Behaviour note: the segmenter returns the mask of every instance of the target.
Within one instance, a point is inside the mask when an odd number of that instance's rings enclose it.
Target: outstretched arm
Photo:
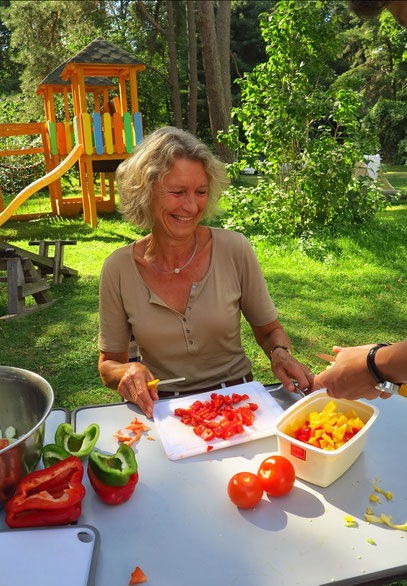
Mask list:
[[[334,346],[334,351],[337,355],[335,365],[315,377],[312,386],[313,390],[326,387],[329,395],[338,398],[356,399],[361,398],[373,399],[379,396],[386,398],[391,395],[385,393],[381,393],[374,387],[377,383],[367,367],[367,357],[369,350],[375,345],[366,345],[344,348]],[[383,379],[394,383],[407,382],[407,339],[400,342],[378,349],[375,356],[376,367]]]

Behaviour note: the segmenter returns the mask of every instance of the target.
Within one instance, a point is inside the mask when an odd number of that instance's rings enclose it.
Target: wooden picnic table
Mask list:
[[[46,278],[47,274],[52,274],[52,280],[54,284],[59,284],[64,276],[75,276],[79,273],[75,270],[63,265],[64,245],[76,244],[76,241],[65,240],[57,241],[33,241],[29,243],[39,245],[39,254],[35,253],[0,240],[0,270],[5,271],[5,276],[0,276],[0,282],[7,282],[8,314],[0,318],[5,319],[12,317],[25,315],[40,308],[48,307],[55,301],[49,292],[50,286]],[[34,306],[26,308],[25,300],[29,295],[33,296],[36,302]],[[52,244],[56,249],[53,257],[49,257],[49,248]]]

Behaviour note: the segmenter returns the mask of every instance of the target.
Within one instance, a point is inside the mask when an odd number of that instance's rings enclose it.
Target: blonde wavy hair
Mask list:
[[[218,211],[217,204],[224,189],[228,186],[229,182],[224,164],[211,153],[207,146],[190,133],[174,127],[167,126],[156,130],[146,137],[134,150],[131,156],[120,164],[116,172],[116,177],[120,198],[121,207],[124,217],[130,222],[142,229],[151,229],[154,223],[154,219],[151,212],[151,206],[153,194],[153,186],[156,182],[160,182],[173,165],[176,158],[182,158],[201,162],[208,178],[208,204],[202,217],[209,218],[214,217]]]

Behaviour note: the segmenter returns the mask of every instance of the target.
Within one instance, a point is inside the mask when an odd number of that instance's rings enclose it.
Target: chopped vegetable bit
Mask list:
[[[392,500],[393,496],[391,492],[389,491],[385,491],[380,488],[374,480],[373,483],[373,484],[376,491],[377,492],[385,496],[387,500]]]
[[[15,438],[16,434],[16,429],[14,426],[10,426],[6,428],[5,433],[6,438],[10,440],[11,439]]]
[[[368,522],[373,523],[381,524],[385,524],[394,529],[405,531],[407,531],[407,522],[401,525],[393,524],[392,522],[392,518],[391,516],[387,516],[383,514],[379,517],[369,514],[365,514],[365,517]]]
[[[137,566],[133,572],[132,572],[130,581],[129,582],[129,586],[133,584],[144,583],[142,582],[147,582],[147,578],[143,571]]]
[[[376,495],[373,494],[369,496],[369,500],[373,502],[376,502],[381,503],[381,499]]]
[[[335,402],[331,400],[325,406],[321,412],[311,412],[305,421],[295,421],[285,426],[284,433],[303,442],[322,449],[332,451],[341,447],[355,436],[365,425],[363,421],[358,417],[353,409],[350,410],[345,414],[336,411],[337,406]]]
[[[367,537],[366,540],[366,541],[372,545],[376,545],[376,542],[372,539]]]
[[[366,513],[370,515],[374,514],[373,511],[373,509],[371,507],[367,507]]]
[[[214,441],[218,438],[226,440],[237,434],[245,433],[245,426],[251,426],[255,418],[255,412],[258,408],[257,403],[250,403],[237,407],[237,403],[248,400],[249,396],[246,394],[240,395],[234,392],[231,396],[212,393],[209,400],[203,401],[197,400],[187,408],[175,408],[174,415],[180,418],[181,423],[192,426],[194,433],[205,441]]]
[[[120,443],[124,443],[130,447],[139,440],[143,433],[147,431],[151,430],[151,428],[140,421],[136,417],[125,427],[120,429],[112,435],[117,438]],[[147,439],[153,439],[155,438],[147,437]],[[126,433],[122,432],[126,431]],[[128,434],[127,430],[129,430]]]
[[[344,518],[346,527],[357,527],[357,524],[354,519],[353,516],[350,515],[346,515]]]

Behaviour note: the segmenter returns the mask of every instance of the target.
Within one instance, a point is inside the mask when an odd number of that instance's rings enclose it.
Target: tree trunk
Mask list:
[[[173,11],[173,0],[166,0],[168,23],[168,32],[167,36],[169,61],[169,73],[171,92],[171,99],[174,115],[174,125],[178,128],[182,128],[182,113],[180,95],[177,62],[177,58],[175,38],[175,33]]]
[[[225,103],[226,113],[229,114],[229,125],[231,121],[231,110],[232,106],[231,89],[230,58],[230,38],[231,16],[231,0],[222,0],[218,3],[218,7],[216,19],[216,29],[217,43],[219,55]]]
[[[197,106],[198,86],[197,63],[196,23],[195,22],[195,0],[187,0],[186,5],[187,25],[188,47],[188,129],[192,134],[196,135],[197,125]]]
[[[218,142],[217,134],[221,130],[226,131],[228,127],[228,122],[230,114],[226,109],[224,91],[224,82],[222,77],[219,53],[217,42],[215,26],[214,6],[212,0],[198,0],[198,13],[202,52],[206,83],[206,90],[210,123],[215,152],[224,162],[233,162],[234,158],[234,152],[226,145]],[[230,34],[230,31],[223,31],[223,34]],[[225,2],[230,6],[229,2]]]

